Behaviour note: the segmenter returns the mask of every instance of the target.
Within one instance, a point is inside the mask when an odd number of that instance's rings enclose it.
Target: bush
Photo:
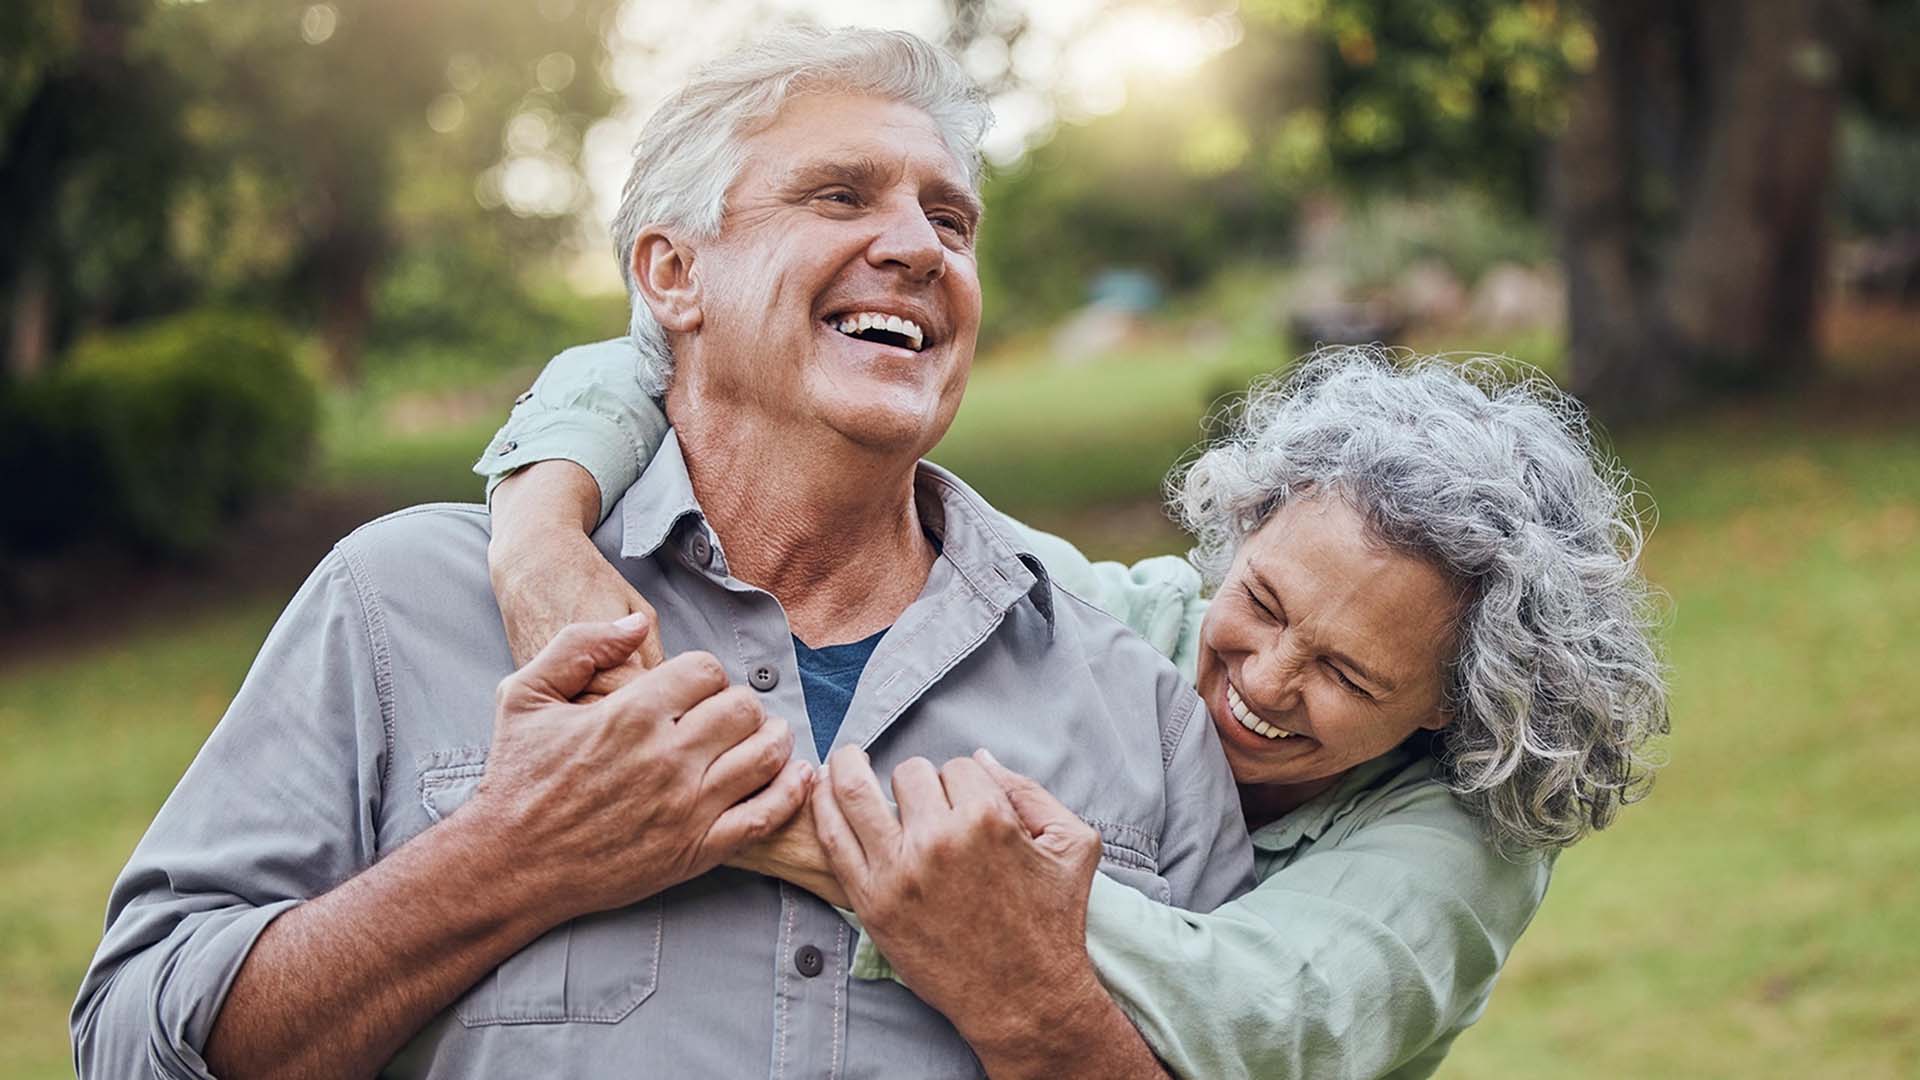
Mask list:
[[[16,482],[22,501],[7,514],[0,544],[18,550],[43,550],[97,534],[175,555],[204,549],[214,540],[221,522],[265,493],[293,484],[312,447],[317,420],[316,389],[295,363],[291,339],[273,323],[251,316],[205,310],[80,343],[55,373],[0,393],[0,468]]]

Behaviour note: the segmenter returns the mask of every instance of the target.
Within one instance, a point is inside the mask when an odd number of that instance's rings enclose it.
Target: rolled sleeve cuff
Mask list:
[[[485,494],[489,503],[497,485],[516,470],[544,460],[569,460],[591,473],[600,491],[600,517],[603,521],[629,485],[616,483],[616,477],[635,473],[640,453],[631,433],[617,419],[595,412],[576,409],[565,412],[514,417],[498,432],[472,470],[486,479]]]
[[[116,982],[133,982],[112,988],[130,996],[111,1003],[112,990],[97,999],[88,1037],[76,1047],[76,1068],[81,1077],[130,1075],[129,1063],[144,1059],[154,1076],[173,1080],[216,1080],[204,1060],[204,1048],[239,971],[261,933],[274,919],[303,901],[286,900],[259,907],[230,907],[187,918],[170,937],[173,947],[158,946],[157,969],[149,977],[150,992],[142,993],[138,970],[123,970]],[[146,1046],[126,1045],[137,1038]]]

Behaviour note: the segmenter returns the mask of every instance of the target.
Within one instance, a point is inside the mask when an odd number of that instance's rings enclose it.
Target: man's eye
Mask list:
[[[943,213],[937,213],[930,216],[929,220],[938,228],[945,229],[962,235],[966,234],[967,230],[965,221],[956,215]]]
[[[816,199],[824,201],[830,201],[840,205],[851,206],[857,206],[859,202],[858,198],[851,192],[843,190],[834,190],[820,193],[816,195]]]

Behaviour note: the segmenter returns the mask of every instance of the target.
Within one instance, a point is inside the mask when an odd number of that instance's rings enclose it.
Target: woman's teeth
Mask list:
[[[1230,682],[1226,686],[1227,703],[1234,718],[1244,727],[1266,738],[1275,740],[1291,737],[1293,733],[1273,726],[1256,717]]]

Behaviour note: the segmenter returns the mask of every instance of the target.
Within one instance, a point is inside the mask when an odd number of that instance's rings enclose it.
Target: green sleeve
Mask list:
[[[1551,862],[1539,858],[1507,861],[1472,833],[1438,827],[1415,809],[1398,821],[1384,820],[1330,846],[1325,843],[1265,878],[1255,890],[1204,915],[1167,907],[1100,875],[1090,898],[1088,946],[1103,983],[1171,1071],[1183,1077],[1424,1077],[1432,1074],[1459,1031],[1478,1018],[1507,955],[1543,898]]]
[[[1173,662],[1190,683],[1195,677],[1200,627],[1207,604],[1200,573],[1182,557],[1158,556],[1129,565],[1111,561],[1093,562],[1066,540],[1007,518],[1016,535],[1016,541],[1042,561],[1054,583],[1120,620]]]
[[[473,468],[487,479],[485,491],[488,499],[499,482],[517,469],[542,460],[565,459],[579,464],[593,476],[601,496],[600,516],[603,520],[662,444],[669,426],[659,404],[642,389],[638,379],[638,355],[628,338],[618,338],[566,350],[551,360],[530,389],[517,399],[510,416]]]

